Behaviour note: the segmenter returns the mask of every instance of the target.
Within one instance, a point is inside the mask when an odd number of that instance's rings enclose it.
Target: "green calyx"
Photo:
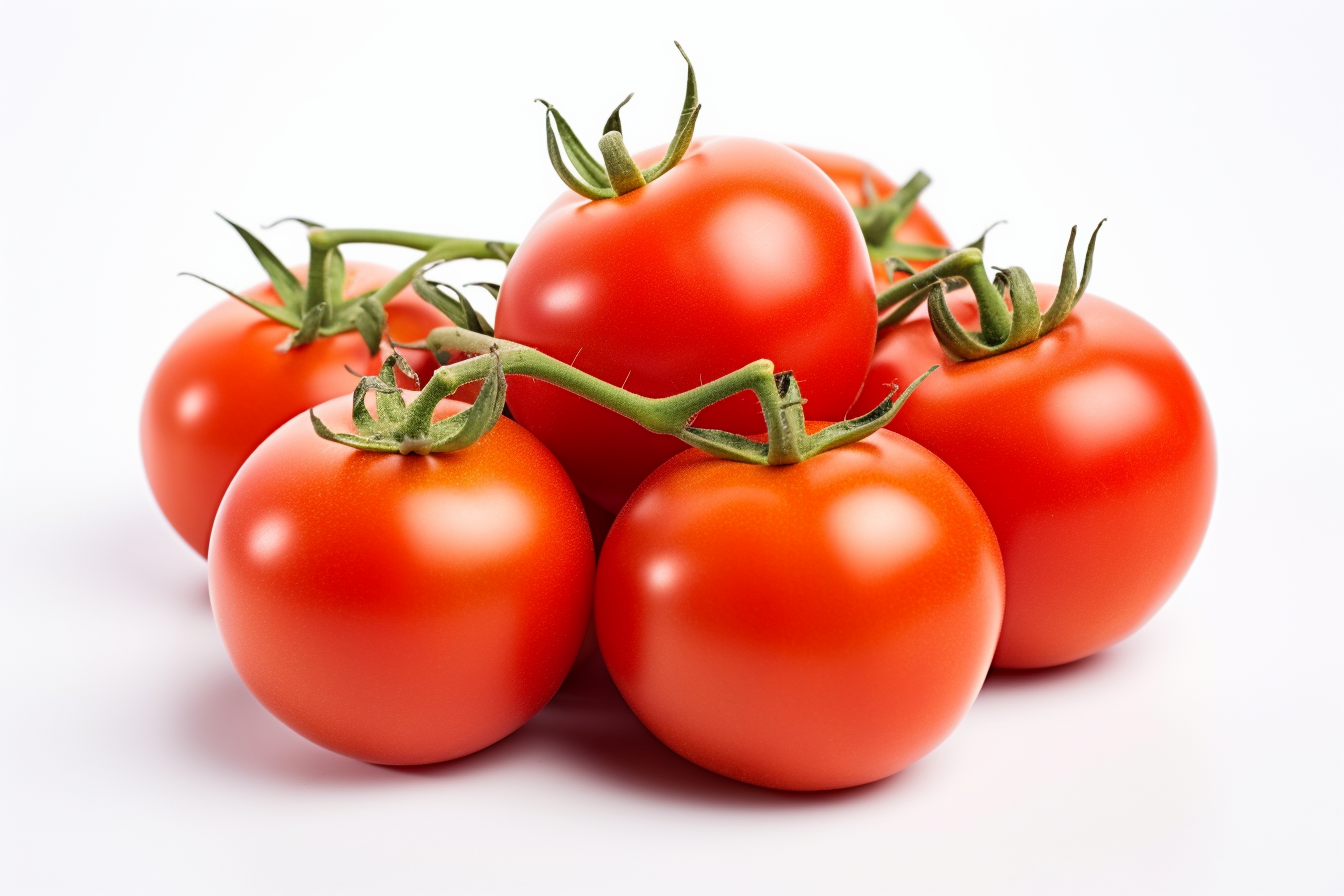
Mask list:
[[[445,377],[433,377],[409,407],[395,381],[395,370],[399,368],[414,378],[414,373],[403,357],[395,353],[383,362],[379,375],[362,377],[353,394],[352,417],[358,434],[334,433],[310,410],[310,419],[316,433],[322,438],[365,451],[380,453],[421,454],[457,451],[472,445],[493,428],[504,408],[506,383],[497,355],[488,356],[481,389],[476,401],[466,410],[437,422],[432,419],[435,406],[453,391]],[[365,399],[369,391],[375,392],[376,419],[368,410]]]
[[[1095,244],[1104,219],[1093,232],[1086,251],[1081,281],[1077,277],[1074,249],[1077,227],[1071,228],[1057,294],[1045,314],[1041,313],[1037,295],[1027,273],[1020,267],[997,268],[992,290],[975,290],[982,329],[977,332],[966,330],[953,316],[947,304],[943,284],[937,283],[929,294],[929,312],[931,325],[945,353],[955,360],[975,360],[995,356],[1026,345],[1049,333],[1063,322],[1085,292],[1091,273]],[[1010,295],[1012,300],[1010,310],[1007,300]]]
[[[354,419],[359,434],[335,434],[314,417],[312,422],[319,436],[362,450],[405,454],[460,450],[489,429],[502,411],[505,391],[504,373],[523,375],[557,385],[627,417],[654,432],[673,436],[718,458],[762,465],[796,464],[825,451],[863,439],[892,420],[911,393],[933,368],[898,394],[894,391],[864,417],[833,424],[809,435],[798,384],[791,372],[775,374],[772,362],[763,359],[689,391],[663,398],[647,398],[593,377],[529,347],[456,326],[432,330],[422,346],[444,361],[456,351],[476,356],[438,369],[418,397],[408,406],[403,404],[395,384],[393,358],[385,362],[380,377],[364,377],[354,395]],[[729,432],[694,427],[690,423],[702,409],[745,390],[755,394],[762,408],[768,437],[764,444]],[[473,409],[430,425],[435,404],[464,385],[477,380],[486,380]],[[363,402],[368,391],[377,391],[378,421],[371,420]],[[446,425],[466,416],[461,424]]]
[[[910,216],[922,192],[932,181],[924,171],[916,171],[895,193],[884,199],[880,199],[870,178],[865,174],[863,185],[865,204],[852,207],[873,260],[885,263],[890,257],[910,261],[935,260],[945,257],[951,251],[944,247],[925,244],[897,242],[895,232]]]
[[[424,275],[429,269],[413,278],[412,285],[418,296],[441,312],[453,322],[455,326],[487,336],[493,336],[494,332],[493,328],[471,304],[465,295],[458,289],[450,284],[428,280]],[[473,283],[466,286],[477,286],[487,290],[494,299],[498,299],[500,285],[492,283]]]
[[[879,198],[870,177],[865,173],[863,184],[865,204],[851,207],[863,233],[871,258],[887,267],[888,278],[894,281],[896,273],[913,274],[909,261],[935,261],[952,254],[955,250],[937,245],[896,241],[895,233],[912,213],[922,192],[932,181],[924,171],[916,171],[895,193],[884,199]],[[979,238],[963,248],[983,248],[985,238],[994,225],[990,226]]]
[[[591,200],[613,198],[641,188],[665,173],[677,164],[689,148],[700,107],[694,70],[684,50],[676,42],[676,46],[687,64],[687,82],[684,102],[675,133],[662,160],[648,168],[640,169],[625,146],[619,112],[634,94],[628,95],[608,117],[598,144],[602,159],[601,163],[585,148],[568,123],[553,105],[542,99],[536,99],[546,107],[546,132],[548,153],[552,166],[565,184],[576,193]],[[565,156],[573,166],[573,172],[565,162]]]
[[[884,199],[879,198],[870,177],[865,173],[863,184],[865,204],[851,207],[859,224],[872,259],[884,265],[889,281],[896,282],[898,273],[912,276],[915,272],[909,261],[936,261],[947,257],[958,251],[947,247],[929,244],[900,242],[895,237],[896,232],[912,213],[922,192],[932,181],[924,171],[916,171],[895,193]],[[999,221],[989,226],[979,237],[962,248],[983,250],[988,233],[1004,221]]]
[[[1083,294],[1090,278],[1096,239],[1105,218],[1093,232],[1086,251],[1081,281],[1077,281],[1074,249],[1077,227],[1072,228],[1065,255],[1059,290],[1048,311],[1040,313],[1037,295],[1026,272],[1021,267],[997,268],[992,280],[986,271],[980,248],[963,248],[925,270],[911,275],[878,295],[879,330],[899,323],[927,298],[931,325],[944,351],[955,360],[973,360],[1001,354],[1034,341],[1061,325]],[[981,330],[968,332],[953,316],[946,302],[946,291],[969,285],[976,299]]]
[[[283,352],[321,338],[353,330],[358,331],[372,354],[378,351],[387,323],[383,306],[428,266],[459,258],[497,259],[507,263],[516,249],[516,244],[383,230],[332,230],[302,218],[288,218],[281,221],[296,221],[308,228],[310,262],[306,286],[278,258],[273,251],[247,229],[220,215],[243,239],[265,271],[281,303],[277,305],[247,297],[196,274],[185,274],[204,281],[271,319],[294,329],[276,348]],[[345,296],[346,265],[339,246],[356,242],[396,245],[423,251],[422,257],[378,289],[349,297]]]

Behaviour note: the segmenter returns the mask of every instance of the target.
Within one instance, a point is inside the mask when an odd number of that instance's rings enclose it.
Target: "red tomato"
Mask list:
[[[573,663],[589,619],[594,562],[591,539],[580,499],[556,460],[535,438],[507,418],[467,450],[423,457],[365,453],[318,438],[305,413],[276,430],[243,465],[224,498],[210,543],[209,588],[219,629],[238,673],[257,699],[291,728],[324,747],[366,761],[387,764],[418,764],[448,760],[481,749],[520,727],[550,699]],[[317,407],[318,416],[336,431],[353,431],[348,397]],[[448,400],[437,408],[438,420],[467,406]]]
[[[567,192],[542,216],[512,259],[499,297],[496,331],[500,338],[522,342],[605,380],[645,395],[664,396],[687,390],[763,357],[795,372],[809,400],[808,412],[819,418],[842,419],[858,391],[871,354],[876,325],[875,289],[862,233],[838,189],[811,164],[786,147],[753,139],[712,136],[698,141],[676,166],[648,185],[618,197],[591,201]],[[509,404],[516,418],[551,448],[584,494],[614,513],[647,474],[685,446],[673,437],[651,434],[633,422],[553,386],[522,377],[509,378]],[[696,425],[747,434],[761,430],[761,411],[752,396],[742,394],[705,410]]]
[[[204,557],[215,512],[230,480],[246,458],[270,433],[293,416],[329,398],[352,392],[356,381],[345,366],[367,374],[376,373],[381,359],[371,356],[360,335],[353,331],[323,338],[283,353],[274,349],[292,330],[229,298],[201,316],[169,347],[149,383],[141,417],[141,449],[148,479],[157,502],[174,529]],[[449,324],[446,318],[408,290],[396,296],[387,307],[390,332],[395,340],[415,341],[434,327]],[[352,262],[347,264],[346,296],[356,295],[378,288],[396,273],[380,265]],[[269,282],[246,292],[249,297],[280,304]],[[412,362],[434,363],[425,351]],[[306,283],[306,265],[292,269]]]
[[[884,199],[894,194],[899,186],[881,171],[861,160],[844,154],[795,146],[790,147],[820,167],[840,189],[851,206],[864,206],[868,203],[864,191],[865,175],[871,183],[879,199]],[[898,242],[951,247],[948,237],[921,204],[916,204],[907,219],[894,230],[893,236]],[[878,288],[883,289],[890,284],[882,259],[872,259],[872,267]],[[919,261],[913,260],[909,263],[917,270],[922,270],[934,264],[932,260]]]
[[[643,483],[617,517],[599,561],[594,615],[602,654],[621,693],[645,725],[671,749],[707,769],[749,783],[781,789],[810,790],[846,787],[887,777],[926,754],[947,736],[973,701],[989,666],[1003,611],[1003,571],[993,531],[970,489],[942,461],[909,440],[881,431],[861,442],[828,451],[794,466],[766,467],[720,460],[691,449],[668,461]]]
[[[1139,317],[1098,297],[1086,294],[1058,329],[1023,347],[982,361],[952,362],[944,355],[927,321],[905,322],[881,338],[861,403],[877,400],[891,382],[909,382],[933,363],[944,365],[917,388],[889,428],[926,446],[954,468],[978,496],[998,534],[1007,576],[1007,610],[994,665],[1013,668],[1045,667],[1083,658],[1116,643],[1143,625],[1172,593],[1195,556],[1210,518],[1215,482],[1214,438],[1207,410],[1194,377],[1168,339]],[[953,314],[968,327],[977,320],[974,300],[965,289],[948,297]],[[1056,286],[1036,286],[1043,308],[1054,298]]]

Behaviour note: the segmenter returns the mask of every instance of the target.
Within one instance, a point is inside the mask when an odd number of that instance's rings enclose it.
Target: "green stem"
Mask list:
[[[402,231],[375,229],[341,229],[315,228],[308,231],[310,245],[321,248],[332,248],[349,243],[363,243],[393,245],[425,251],[450,237],[439,235]]]
[[[436,262],[466,258],[509,260],[518,248],[518,244],[499,241],[449,237],[411,232],[373,229],[337,229],[315,228],[309,230],[310,259],[305,311],[326,299],[326,273],[329,256],[338,246],[350,243],[366,243],[392,245],[421,250],[426,253],[413,264],[399,273],[375,292],[372,296],[383,305],[408,285],[423,268]]]
[[[965,329],[951,312],[947,304],[942,280],[938,281],[928,290],[930,326],[946,354],[956,360],[973,361],[996,356],[1024,346],[1048,334],[1063,322],[1084,293],[1090,279],[1096,240],[1104,220],[1097,225],[1088,244],[1081,281],[1077,281],[1074,249],[1077,227],[1072,228],[1066,249],[1059,287],[1052,303],[1044,314],[1040,312],[1038,296],[1026,271],[1016,266],[1000,269],[994,280],[994,291],[983,296],[977,291],[981,330],[976,332]],[[1011,294],[1013,307],[1008,308],[1006,298]]]
[[[982,251],[975,248],[966,248],[953,253],[939,262],[920,272],[900,281],[877,296],[880,329],[894,325],[902,321],[924,300],[935,284],[956,278],[965,280],[971,287],[980,308],[982,330],[988,337],[998,341],[1006,337],[1011,327],[1011,316],[1004,304],[1003,298],[984,268]]]
[[[669,397],[651,398],[633,393],[576,369],[534,349],[456,327],[432,330],[424,344],[441,360],[456,350],[478,356],[437,369],[433,379],[438,386],[424,391],[408,409],[408,417],[428,422],[439,399],[469,382],[487,378],[493,369],[538,379],[566,389],[630,419],[652,432],[672,435],[717,457],[750,463],[776,465],[798,463],[821,452],[862,439],[891,420],[922,377],[908,387],[898,400],[893,392],[875,410],[861,418],[834,424],[808,435],[802,413],[802,400],[791,372],[775,374],[773,362],[762,359],[696,388]],[[751,391],[760,403],[767,429],[766,445],[736,434],[692,427],[689,423],[702,409],[743,391]]]
[[[644,177],[625,146],[620,131],[613,130],[606,133],[599,141],[598,145],[603,157],[606,171],[612,188],[618,196],[631,192],[646,185]]]
[[[470,258],[486,260],[505,260],[500,257],[511,258],[518,244],[455,238],[446,238],[434,246],[415,262],[400,272],[375,292],[372,297],[383,306],[408,285],[428,266],[439,262]]]
[[[568,123],[553,105],[541,98],[536,100],[546,107],[545,121],[548,158],[557,173],[569,189],[590,200],[613,198],[641,188],[664,174],[679,162],[689,148],[700,109],[695,72],[681,44],[674,42],[687,65],[686,92],[676,131],[662,160],[649,168],[639,169],[624,144],[620,120],[620,109],[632,98],[628,95],[608,118],[598,145],[604,160],[601,165],[582,144]],[[570,171],[563,158],[568,157],[576,171]]]
[[[484,378],[490,367],[490,356],[482,353],[495,349],[506,373],[533,377],[563,388],[629,418],[655,433],[676,435],[704,408],[739,392],[752,391],[766,410],[767,431],[774,435],[775,416],[768,412],[778,406],[773,364],[767,360],[758,360],[722,377],[677,395],[660,398],[649,398],[613,385],[529,347],[453,327],[432,330],[425,343],[440,359],[446,358],[453,350],[478,356],[439,369],[435,375],[446,379],[447,394],[468,383]]]
[[[326,276],[329,257],[336,247],[319,248],[310,241],[310,257],[307,282],[302,309],[305,314],[326,300],[327,292]]]

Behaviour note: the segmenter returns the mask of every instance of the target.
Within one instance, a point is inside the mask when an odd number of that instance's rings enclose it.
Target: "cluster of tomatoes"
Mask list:
[[[1017,267],[989,279],[976,246],[957,252],[917,201],[923,175],[900,187],[858,159],[741,137],[692,138],[699,96],[690,66],[685,107],[671,144],[643,154],[626,153],[617,107],[593,156],[552,106],[545,107],[550,158],[568,186],[519,245],[394,232],[309,229],[313,267],[290,269],[240,227],[271,281],[207,311],[169,349],[150,383],[141,425],[148,480],[167,519],[208,562],[211,599],[227,650],[245,684],[271,712],[314,743],[374,763],[444,762],[495,743],[540,711],[594,642],[627,703],[656,736],[694,763],[739,780],[782,789],[834,789],[880,779],[919,759],[949,734],[972,702],[990,666],[1030,669],[1078,660],[1129,636],[1161,606],[1195,557],[1212,507],[1215,462],[1211,424],[1196,382],[1172,344],[1135,314],[1090,294],[1076,283],[1071,239],[1060,286],[1034,286]],[[506,261],[492,329],[459,290],[425,280],[430,264],[464,255]],[[686,412],[719,377],[772,361],[778,397],[748,390]],[[343,261],[339,244],[394,242],[425,253],[404,272]],[[453,331],[477,339],[476,358],[439,348]],[[526,346],[554,360],[554,367],[529,366],[499,346]],[[937,366],[895,413],[891,396]],[[458,390],[431,408],[403,386],[430,397]]]

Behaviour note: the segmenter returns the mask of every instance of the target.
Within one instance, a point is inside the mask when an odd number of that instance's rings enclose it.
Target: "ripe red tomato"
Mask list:
[[[1124,308],[1087,294],[1057,329],[1021,348],[981,360],[954,363],[943,354],[927,320],[902,323],[881,338],[860,405],[886,393],[888,382],[909,382],[933,363],[944,365],[918,388],[889,427],[929,448],[960,474],[979,498],[998,535],[1007,575],[1007,609],[994,665],[1013,668],[1045,667],[1083,658],[1122,640],[1147,621],[1174,590],[1197,552],[1211,513],[1215,479],[1214,439],[1208,412],[1194,377],[1174,347],[1158,330]],[[949,296],[949,306],[959,321],[970,327],[977,320],[974,301],[966,289]],[[1036,286],[1043,308],[1054,298],[1056,286]]]
[[[873,166],[857,158],[839,153],[796,146],[790,148],[803,155],[819,167],[838,186],[851,206],[865,206],[868,201],[864,189],[865,176],[871,184],[879,199],[885,199],[895,193],[899,185]],[[951,243],[941,228],[922,205],[916,204],[908,217],[893,230],[895,241],[906,243],[950,247]],[[872,266],[878,290],[883,289],[891,283],[881,259],[872,259]],[[917,270],[922,270],[933,264],[934,260],[911,260],[909,264]]]
[[[753,139],[712,136],[696,142],[677,165],[648,185],[614,198],[589,201],[567,192],[541,217],[512,259],[499,297],[496,331],[501,338],[528,344],[609,382],[651,397],[685,391],[763,357],[795,372],[809,400],[808,412],[818,418],[843,419],[863,381],[876,331],[875,287],[862,234],[840,191],[812,165],[787,147]],[[614,513],[647,474],[685,446],[673,437],[653,434],[614,413],[550,385],[522,377],[509,378],[509,404],[516,418],[556,454],[582,493]],[[751,396],[742,394],[705,410],[695,425],[748,434],[761,430],[760,409]],[[652,162],[654,153],[642,153],[637,159]]]
[[[155,498],[174,529],[202,556],[206,554],[212,521],[229,482],[248,455],[276,428],[297,414],[325,400],[353,391],[355,379],[344,367],[368,374],[376,373],[381,359],[370,354],[361,336],[353,331],[317,340],[282,353],[274,349],[292,330],[229,298],[201,316],[169,347],[149,383],[141,417],[141,448],[147,476]],[[398,341],[419,340],[431,329],[451,322],[407,289],[387,305],[389,333]],[[378,288],[396,273],[380,265],[352,262],[347,264],[346,296],[356,295]],[[247,291],[246,296],[277,304],[281,303],[269,282]],[[412,358],[423,368],[422,376],[432,372],[433,357],[422,351]],[[306,266],[292,269],[306,283]]]
[[[643,483],[617,517],[600,556],[594,613],[602,654],[621,693],[645,725],[671,749],[707,769],[749,783],[789,790],[837,789],[887,777],[926,754],[949,734],[976,696],[992,656],[1003,610],[1003,571],[993,531],[970,489],[937,457],[907,439],[882,432],[791,466],[765,467],[716,459],[692,449],[665,463]]]
[[[360,452],[319,438],[305,414],[291,420],[269,437],[242,466],[223,500],[209,547],[210,593],[219,629],[238,673],[257,699],[291,728],[326,748],[373,763],[418,764],[447,760],[481,749],[517,729],[551,698],[574,661],[589,618],[594,564],[591,538],[580,499],[555,458],[524,429],[506,418],[473,446],[454,453],[403,456]],[[336,431],[353,431],[348,397],[317,407],[318,416]],[[439,420],[467,405],[445,400],[435,412]]]

